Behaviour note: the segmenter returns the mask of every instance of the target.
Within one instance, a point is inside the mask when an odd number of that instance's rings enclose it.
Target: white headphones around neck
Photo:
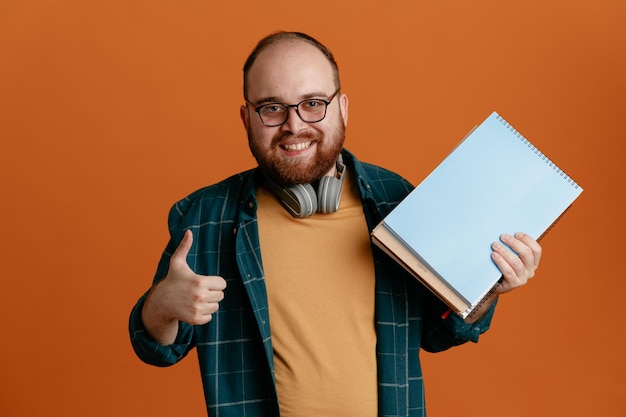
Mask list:
[[[317,186],[317,191],[310,183],[290,185],[284,188],[266,176],[271,191],[280,198],[282,204],[293,217],[298,218],[304,218],[310,216],[315,213],[331,213],[336,212],[339,208],[346,168],[343,162],[342,157],[340,154],[337,163],[337,174],[334,176],[325,176],[321,177]]]

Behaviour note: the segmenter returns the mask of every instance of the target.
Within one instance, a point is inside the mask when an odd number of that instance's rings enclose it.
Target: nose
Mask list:
[[[307,123],[302,120],[299,115],[295,106],[288,108],[287,120],[280,127],[281,130],[285,132],[289,132],[293,134],[296,134],[306,127]]]

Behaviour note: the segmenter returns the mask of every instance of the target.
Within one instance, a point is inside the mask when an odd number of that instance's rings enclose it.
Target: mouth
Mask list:
[[[307,142],[292,143],[288,143],[279,145],[283,150],[290,151],[301,151],[306,149],[310,147],[312,143],[312,141],[305,141]]]

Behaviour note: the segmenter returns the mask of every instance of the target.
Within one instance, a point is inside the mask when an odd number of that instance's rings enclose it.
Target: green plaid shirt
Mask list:
[[[129,326],[133,349],[144,362],[158,366],[169,366],[179,361],[195,347],[198,355],[208,413],[217,416],[279,416],[274,374],[272,342],[256,215],[257,204],[255,191],[262,177],[258,168],[238,174],[219,183],[199,190],[174,205],[168,219],[171,238],[161,258],[155,277],[155,282],[166,276],[170,258],[187,228],[194,232],[194,242],[187,259],[191,268],[198,274],[223,276],[228,283],[224,299],[210,323],[198,327],[181,322],[175,344],[162,347],[149,337],[142,324],[140,314],[145,296],[140,299],[131,313]],[[476,342],[480,334],[488,329],[494,309],[474,325],[467,325],[453,313],[442,319],[447,307],[379,249],[372,245],[376,275],[376,314],[379,416],[425,416],[423,383],[418,349],[436,352],[470,341]],[[344,161],[356,178],[362,198],[365,216],[370,230],[414,188],[398,175],[379,167],[357,161],[351,153],[343,150]]]

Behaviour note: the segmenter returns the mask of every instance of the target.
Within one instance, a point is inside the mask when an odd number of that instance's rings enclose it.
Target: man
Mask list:
[[[425,415],[419,348],[434,352],[475,340],[489,327],[495,303],[487,303],[469,324],[453,314],[445,315],[447,307],[370,242],[369,232],[413,187],[402,178],[382,168],[360,162],[342,146],[348,118],[348,97],[341,92],[337,65],[329,50],[306,34],[281,32],[261,40],[244,65],[244,103],[240,110],[252,153],[260,166],[200,190],[177,203],[169,213],[170,240],[157,269],[153,287],[139,301],[131,313],[130,328],[133,347],[143,361],[160,366],[172,365],[197,348],[208,413],[223,416],[378,416]],[[512,236],[505,235],[493,246],[493,259],[504,275],[498,294],[523,285],[534,275],[542,252],[538,243],[522,233]]]

